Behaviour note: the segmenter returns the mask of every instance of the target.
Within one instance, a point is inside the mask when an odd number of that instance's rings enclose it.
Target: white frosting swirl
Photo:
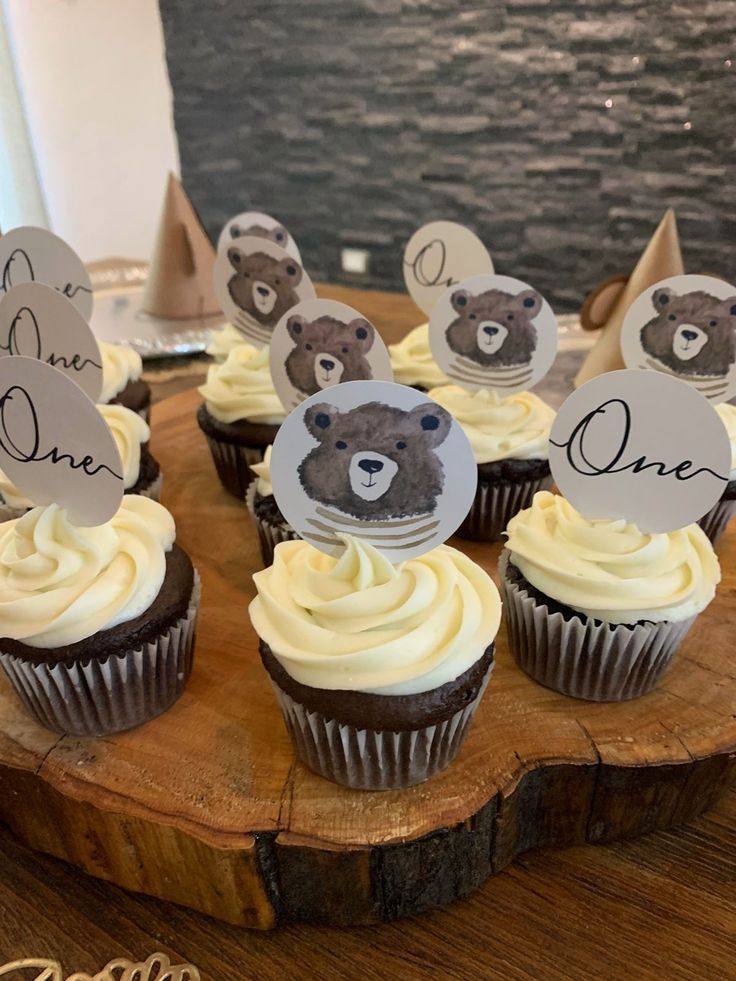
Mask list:
[[[715,410],[722,420],[726,428],[731,446],[730,480],[736,480],[736,406],[729,403],[721,403],[715,406]]]
[[[103,376],[102,390],[99,399],[100,403],[107,403],[122,391],[130,381],[137,381],[142,375],[142,358],[133,348],[123,344],[113,344],[98,340],[98,344],[102,358]]]
[[[563,497],[542,490],[536,494],[531,507],[518,513],[509,522],[507,531],[510,559],[532,585],[551,598],[596,619],[612,623],[632,624],[640,620],[681,622],[701,612],[713,599],[721,575],[714,549],[697,523],[669,533],[644,534],[635,525],[624,520],[590,520],[584,517]]]
[[[5,504],[12,508],[19,509],[25,509],[33,507],[33,502],[23,494],[2,470],[0,470],[0,497]]]
[[[388,346],[395,382],[409,386],[418,385],[426,389],[446,384],[448,379],[435,362],[429,344],[429,326],[427,322],[412,329],[401,342]]]
[[[265,449],[263,460],[258,463],[250,465],[250,469],[257,475],[256,489],[258,494],[262,497],[266,497],[273,494],[273,487],[271,482],[270,465],[272,450],[272,444]]]
[[[34,647],[53,648],[75,643],[96,633],[133,619],[146,611],[157,597],[164,579],[166,566],[165,554],[175,541],[175,528],[172,516],[157,502],[135,495],[127,495],[113,518],[101,526],[85,528],[75,526],[67,519],[66,511],[55,505],[35,508],[19,518],[0,525],[0,634]]]
[[[344,535],[345,550],[339,558],[330,557],[301,540],[277,544],[272,567],[253,575],[258,593],[249,610],[254,628],[289,674],[300,683],[317,688],[397,695],[426,692],[453,680],[473,665],[494,639],[500,623],[501,604],[497,588],[486,572],[462,553],[445,545],[393,567],[375,548],[355,538]]]
[[[124,482],[124,487],[127,491],[136,484],[139,478],[140,472],[141,446],[149,441],[151,435],[149,426],[142,417],[135,412],[121,405],[97,405],[98,410],[105,420],[113,435],[122,463]]]
[[[269,369],[269,348],[259,349],[249,344],[243,344],[232,349],[223,363],[210,366],[205,384],[198,389],[205,399],[207,408],[211,415],[221,422],[230,423],[242,420],[279,426],[286,416],[281,402],[275,391]]]
[[[483,464],[505,459],[547,459],[549,450],[549,434],[556,415],[555,411],[537,396],[526,391],[502,397],[493,391],[482,389],[474,393],[455,385],[446,385],[430,390],[429,396],[449,411],[458,422],[469,439],[477,464]]]
[[[215,359],[216,363],[222,363],[234,347],[247,344],[248,342],[242,333],[230,323],[225,323],[222,329],[212,332],[210,341],[206,349],[206,353]]]

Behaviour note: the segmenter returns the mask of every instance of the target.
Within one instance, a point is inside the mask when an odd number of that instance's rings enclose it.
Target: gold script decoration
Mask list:
[[[158,952],[151,955],[143,962],[134,962],[124,958],[117,958],[111,961],[98,973],[93,976],[83,972],[75,972],[67,977],[66,981],[201,981],[199,969],[190,964],[172,965],[167,955]],[[65,981],[59,962],[40,958],[29,958],[6,963],[0,967],[0,979],[16,971],[28,972],[36,970],[36,974],[26,974],[27,981]]]

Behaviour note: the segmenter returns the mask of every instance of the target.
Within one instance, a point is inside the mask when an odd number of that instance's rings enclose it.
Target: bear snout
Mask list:
[[[260,313],[266,315],[270,314],[273,310],[277,300],[277,294],[275,290],[266,283],[262,281],[256,280],[253,285],[253,301],[256,308]]]
[[[489,320],[481,322],[478,327],[476,336],[477,344],[481,351],[488,354],[494,354],[501,348],[508,334],[508,329],[503,325],[495,321]]]
[[[327,371],[331,371],[335,366],[335,362],[329,359],[324,358],[319,361],[319,365]]]
[[[358,464],[359,468],[365,470],[370,475],[381,471],[384,466],[383,462],[376,460],[363,459]]]
[[[334,385],[341,381],[344,371],[344,365],[337,358],[330,354],[325,352],[318,352],[315,357],[314,362],[314,373],[316,382],[320,389],[325,389]]]
[[[688,361],[696,357],[702,350],[709,340],[707,333],[695,325],[688,323],[678,325],[673,337],[672,349],[675,356],[682,361]]]
[[[354,494],[365,501],[375,501],[388,491],[399,468],[397,463],[379,452],[360,452],[353,455],[349,469],[349,477],[351,488]]]

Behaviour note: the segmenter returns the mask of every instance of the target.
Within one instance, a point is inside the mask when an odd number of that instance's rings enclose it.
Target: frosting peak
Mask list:
[[[730,403],[721,403],[715,406],[715,410],[725,425],[731,445],[731,453],[730,480],[736,479],[736,406]]]
[[[223,363],[210,366],[205,384],[198,389],[205,399],[207,408],[213,417],[224,423],[230,423],[245,419],[254,422],[279,426],[285,417],[284,409],[275,391],[270,373],[268,348],[259,349],[246,343],[232,348]]]
[[[273,492],[273,487],[271,481],[270,466],[272,451],[272,445],[269,445],[266,449],[262,460],[258,463],[250,465],[250,469],[255,473],[258,478],[256,485],[257,493],[262,497],[272,496]]]
[[[115,344],[97,340],[102,359],[103,375],[102,391],[98,400],[102,403],[107,403],[122,391],[130,381],[137,381],[142,375],[142,358],[133,348],[123,344]]]
[[[149,441],[151,435],[149,426],[139,414],[119,404],[97,405],[98,410],[105,420],[113,435],[122,462],[124,481],[124,487],[127,491],[137,483],[140,473],[141,446]]]

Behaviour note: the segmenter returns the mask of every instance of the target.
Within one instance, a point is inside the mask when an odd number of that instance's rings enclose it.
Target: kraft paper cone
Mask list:
[[[587,357],[575,379],[576,388],[600,374],[625,367],[620,350],[620,334],[623,321],[630,306],[641,293],[663,279],[684,273],[684,269],[677,230],[675,213],[672,209],[668,209],[640,258],[601,332],[601,335]]]
[[[200,319],[217,315],[220,309],[213,289],[213,270],[215,250],[179,180],[170,172],[167,185],[155,244],[143,297],[142,310],[152,316],[171,319]]]

